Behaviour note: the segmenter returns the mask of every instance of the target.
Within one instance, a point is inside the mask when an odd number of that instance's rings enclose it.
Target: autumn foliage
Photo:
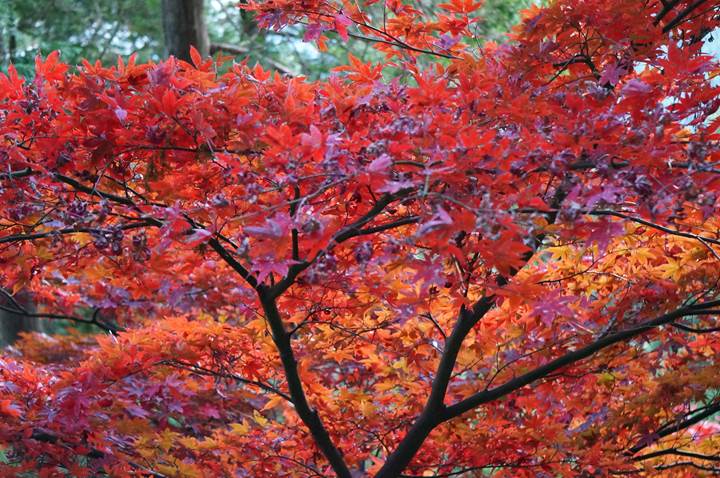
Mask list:
[[[720,265],[718,64],[701,49],[718,22],[719,1],[559,0],[528,10],[507,44],[478,46],[472,38],[479,2],[452,0],[429,12],[410,1],[350,2],[274,0],[246,4],[262,27],[304,24],[306,40],[322,44],[330,34],[352,41],[373,40],[388,62],[374,66],[353,58],[321,83],[280,76],[256,67],[193,56],[193,65],[171,58],[154,65],[120,60],[115,67],[86,62],[72,73],[56,53],[37,59],[35,77],[21,79],[12,68],[0,77],[0,279],[5,311],[23,309],[12,295],[32,292],[38,317],[94,325],[101,334],[28,335],[0,356],[0,476],[38,476],[301,477],[496,476],[500,477],[709,476],[719,472],[720,426],[712,417],[720,410]]]

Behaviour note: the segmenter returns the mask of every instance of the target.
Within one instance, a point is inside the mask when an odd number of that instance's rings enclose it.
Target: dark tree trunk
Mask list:
[[[14,62],[15,50],[17,46],[17,41],[15,33],[13,13],[12,9],[4,19],[4,23],[0,23],[0,66],[2,66],[5,70],[9,64]]]
[[[6,26],[4,23],[0,23],[0,66],[5,70],[6,68],[5,63],[6,59],[5,42],[5,32]]]
[[[185,61],[190,61],[190,45],[194,46],[203,56],[209,55],[209,42],[203,7],[203,0],[162,0],[163,29],[167,53]]]
[[[14,343],[18,339],[21,332],[42,331],[41,322],[36,317],[32,317],[3,310],[0,310],[0,348]],[[15,299],[26,311],[33,312],[34,308],[30,294],[20,292],[15,295]],[[14,304],[10,301],[4,298],[0,298],[0,304],[9,308],[15,308]]]

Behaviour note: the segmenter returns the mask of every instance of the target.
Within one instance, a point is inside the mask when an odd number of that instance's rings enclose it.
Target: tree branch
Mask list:
[[[277,395],[292,404],[292,398],[282,391],[266,383],[245,378],[235,374],[215,371],[201,366],[177,360],[169,360],[160,363],[168,366],[185,370],[201,375],[224,378],[228,378],[247,385],[251,385],[273,394]]]
[[[706,455],[689,451],[686,451],[674,448],[670,448],[656,451],[634,457],[632,461],[643,461],[661,456],[672,455],[681,456],[709,461],[720,461],[720,456],[714,455]]]
[[[651,440],[643,439],[627,450],[626,455],[633,455],[653,444],[658,442],[660,439],[685,429],[719,412],[720,412],[720,401],[691,411],[662,426],[650,435],[654,438]],[[688,416],[690,418],[681,419]]]
[[[116,336],[117,332],[124,331],[122,327],[100,321],[99,318],[100,309],[95,309],[91,318],[87,319],[75,316],[47,313],[37,313],[29,311],[18,302],[12,294],[5,289],[0,287],[0,295],[3,295],[11,303],[13,307],[9,307],[5,305],[0,305],[0,309],[7,312],[28,317],[70,321],[84,324],[93,325]]]
[[[36,429],[31,432],[30,438],[37,441],[45,443],[56,443],[61,440],[57,435],[41,429]],[[168,478],[166,475],[147,468],[132,461],[126,461],[130,466],[140,471],[144,475],[156,478]],[[84,455],[88,458],[99,459],[105,458],[107,456],[105,452],[94,448],[92,448]],[[87,445],[83,445],[83,448],[87,449]]]
[[[224,43],[212,43],[210,46],[210,54],[213,55],[219,52],[223,52],[235,55],[248,56],[251,52],[250,48]],[[263,61],[267,62],[270,66],[286,76],[294,77],[299,75],[293,69],[286,65],[271,58],[263,58]]]
[[[674,327],[684,331],[700,334],[717,332],[720,331],[720,327],[702,328],[696,328],[690,327],[681,323],[673,322],[671,325]],[[717,312],[720,314],[720,311]]]
[[[413,190],[408,189],[392,194],[385,194],[378,200],[369,211],[352,223],[346,226],[334,235],[327,246],[316,254],[312,259],[295,264],[289,267],[287,275],[269,291],[274,298],[278,297],[292,285],[299,274],[305,270],[336,245],[352,238],[371,233],[378,232],[414,222],[417,220],[415,219],[411,222],[406,222],[410,218],[403,218],[395,222],[373,228],[365,229],[361,229],[379,215],[391,203],[408,195]]]
[[[316,444],[328,460],[331,466],[339,478],[353,478],[340,451],[334,445],[317,411],[311,407],[307,400],[297,367],[297,362],[293,352],[289,335],[286,330],[275,300],[276,296],[265,285],[259,285],[257,289],[264,312],[272,333],[272,338],[279,353],[291,398],[297,413],[312,435]]]
[[[667,14],[670,13],[675,6],[680,3],[680,0],[662,0],[663,8],[658,14],[655,18],[653,22],[657,26]]]
[[[707,1],[705,0],[697,0],[689,5],[684,9],[677,14],[670,22],[663,27],[662,32],[667,33],[680,24],[688,16],[696,9]]]
[[[476,324],[493,308],[495,301],[495,296],[483,296],[469,310],[463,305],[459,311],[458,318],[451,334],[446,340],[445,344],[431,388],[430,394],[422,411],[405,436],[388,458],[385,463],[374,478],[395,478],[404,470],[418,451],[431,431],[442,422],[446,421],[445,414],[447,408],[444,403],[444,399],[455,364],[464,339]],[[523,257],[524,264],[530,261],[536,250],[543,242],[544,234],[533,235],[533,247]],[[558,208],[566,196],[566,188],[560,186],[556,191],[551,203],[552,208]],[[498,285],[508,284],[509,278],[516,275],[520,268],[510,270],[509,277],[498,277]],[[557,216],[557,211],[549,214],[548,222],[554,222]]]
[[[637,327],[603,337],[577,350],[568,353],[509,381],[493,389],[479,392],[445,409],[443,421],[456,417],[485,403],[496,400],[531,383],[543,378],[557,370],[585,359],[612,345],[629,340],[658,327],[669,324],[682,317],[696,315],[706,310],[720,305],[720,299],[690,306],[683,307],[646,322]]]
[[[78,227],[72,227],[70,228],[66,228],[43,232],[13,235],[0,238],[0,244],[7,243],[30,241],[39,239],[48,238],[55,236],[75,234],[78,233],[101,233],[107,230],[102,228]],[[122,230],[128,230],[155,225],[155,220],[149,219],[141,221],[129,223],[115,226]]]
[[[494,296],[482,298],[476,302],[470,310],[462,306],[452,332],[446,341],[438,368],[433,381],[430,394],[422,411],[398,446],[391,454],[374,478],[388,478],[398,476],[405,468],[432,430],[443,421],[444,400],[457,357],[467,334],[494,305]]]
[[[255,277],[250,272],[250,271],[237,261],[227,249],[221,245],[218,239],[213,237],[208,242],[211,248],[246,281],[252,288],[257,290],[259,285]]]

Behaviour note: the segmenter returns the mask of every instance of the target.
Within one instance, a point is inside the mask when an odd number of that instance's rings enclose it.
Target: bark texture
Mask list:
[[[203,0],[162,0],[163,29],[167,53],[185,61],[190,61],[190,45],[194,46],[203,56],[209,55],[209,42],[203,7]]]
[[[13,344],[18,339],[20,332],[42,331],[42,325],[39,318],[11,312],[7,310],[0,310],[0,348]],[[15,300],[28,312],[33,312],[34,309],[31,296],[25,292],[20,292],[15,296]],[[3,297],[0,297],[0,305],[9,309],[16,309],[13,303]]]

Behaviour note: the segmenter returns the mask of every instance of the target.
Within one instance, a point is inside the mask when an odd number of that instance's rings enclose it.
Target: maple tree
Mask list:
[[[382,65],[365,64],[353,57],[326,81],[310,82],[235,63],[222,74],[219,62],[192,54],[192,64],[170,58],[157,64],[118,60],[116,67],[86,62],[72,75],[56,53],[37,59],[34,78],[20,78],[11,66],[0,78],[0,279],[4,310],[23,311],[14,293],[32,291],[39,317],[95,326],[105,334],[27,335],[0,358],[0,473],[11,476],[298,476],[707,476],[719,473],[720,378],[717,374],[720,222],[716,207],[720,189],[717,64],[701,47],[716,26],[719,1],[559,0],[526,11],[507,44],[476,47],[471,40],[479,2],[452,0],[430,13],[409,2],[385,1],[382,18],[368,14],[374,3],[274,0],[246,4],[263,28],[306,24],[306,39],[322,45],[326,35],[369,37],[388,60]]]

